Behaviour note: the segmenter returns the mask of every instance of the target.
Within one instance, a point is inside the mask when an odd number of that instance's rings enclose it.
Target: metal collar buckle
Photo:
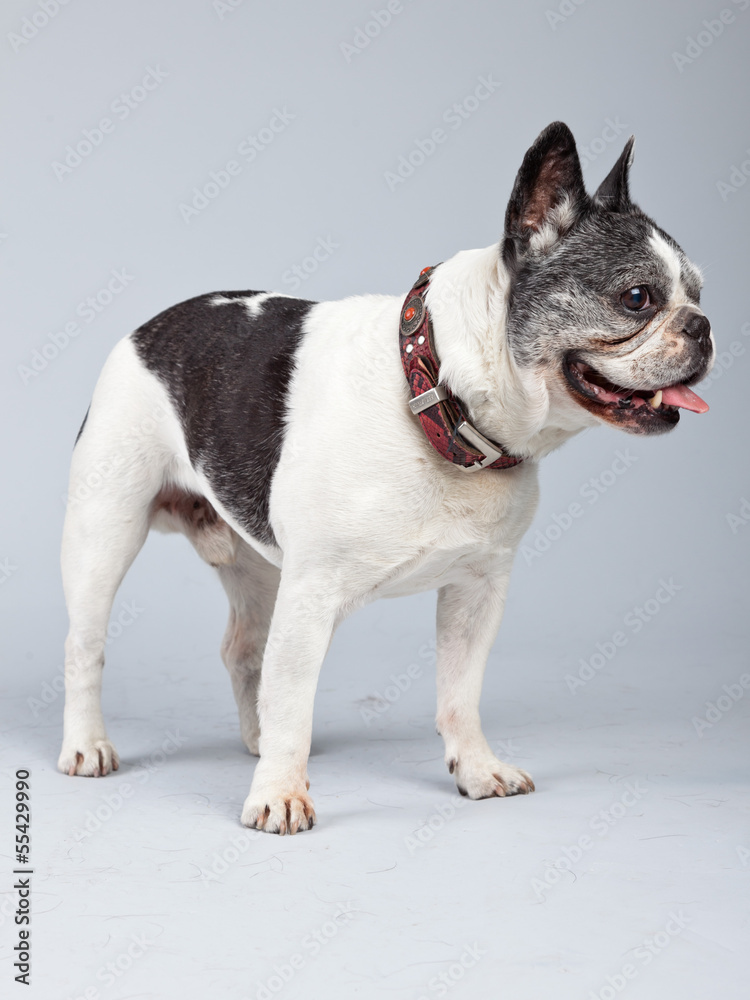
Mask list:
[[[463,472],[475,472],[487,467],[503,456],[493,443],[486,438],[471,424],[463,419],[456,430],[468,443],[485,455],[482,460],[478,460],[469,466],[457,465]],[[445,386],[439,385],[409,400],[409,407],[412,413],[416,415],[449,398],[449,394]]]
[[[408,404],[411,411],[415,416],[440,402],[448,399],[448,393],[444,385],[439,385],[409,400]]]
[[[465,472],[470,473],[484,469],[502,457],[503,453],[499,450],[472,425],[465,420],[459,424],[457,432],[474,447],[485,454],[485,458],[477,461],[470,466],[458,466]]]

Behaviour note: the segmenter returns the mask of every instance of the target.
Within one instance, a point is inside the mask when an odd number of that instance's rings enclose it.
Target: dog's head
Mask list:
[[[668,430],[679,421],[679,406],[702,413],[708,406],[687,387],[703,378],[711,367],[715,350],[709,322],[699,307],[702,276],[677,244],[629,199],[628,175],[633,156],[633,137],[628,141],[620,158],[592,197],[586,193],[574,138],[564,123],[554,123],[544,130],[523,159],[507,209],[502,254],[509,274],[508,337],[516,364],[543,377],[551,398],[570,413],[574,407],[632,433],[656,433]]]

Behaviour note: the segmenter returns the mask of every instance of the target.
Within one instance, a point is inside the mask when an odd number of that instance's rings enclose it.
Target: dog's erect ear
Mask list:
[[[594,195],[594,202],[601,207],[614,212],[625,213],[633,208],[629,193],[629,172],[634,156],[634,150],[635,136],[630,136],[621,155],[610,172],[600,185]]]
[[[507,263],[511,263],[530,243],[549,246],[574,223],[586,199],[581,168],[574,138],[569,128],[563,122],[553,122],[541,133],[527,152],[517,176],[505,216],[504,254]]]

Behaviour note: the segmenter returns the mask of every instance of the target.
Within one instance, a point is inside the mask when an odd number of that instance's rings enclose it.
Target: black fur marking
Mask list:
[[[144,364],[164,383],[180,417],[191,463],[203,472],[219,500],[245,530],[262,543],[276,543],[269,521],[269,491],[281,449],[288,388],[305,321],[314,302],[280,296],[264,300],[256,317],[249,313],[246,300],[263,293],[251,292],[218,292],[188,300],[160,314],[133,334],[134,344]]]
[[[90,409],[90,405],[87,410],[82,423],[79,430],[74,443],[74,447],[78,442],[82,434],[86,424],[89,415]]]
[[[628,212],[633,208],[629,192],[629,171],[632,164],[635,136],[630,136],[621,155],[607,176],[602,182],[595,193],[594,198],[595,202],[605,208],[617,212]]]

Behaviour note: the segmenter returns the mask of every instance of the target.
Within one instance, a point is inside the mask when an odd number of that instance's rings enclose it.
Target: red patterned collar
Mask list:
[[[425,298],[434,267],[428,267],[423,270],[407,296],[401,311],[400,326],[400,356],[411,394],[409,408],[418,418],[429,442],[442,456],[466,472],[474,472],[483,469],[506,469],[519,464],[523,459],[509,455],[504,448],[483,436],[468,419],[463,404],[447,387],[438,383],[440,365],[434,345],[432,322],[426,305]]]

